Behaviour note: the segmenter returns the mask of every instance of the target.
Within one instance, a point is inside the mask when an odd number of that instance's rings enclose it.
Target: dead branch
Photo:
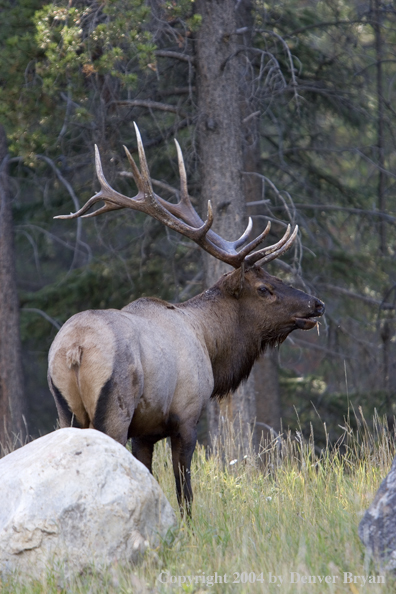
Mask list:
[[[178,59],[178,60],[187,62],[191,64],[195,64],[195,58],[186,54],[179,53],[179,52],[164,50],[157,50],[156,52],[155,50],[155,55],[159,57]]]
[[[45,312],[44,311],[37,308],[27,308],[23,307],[22,306],[21,311],[26,312],[36,313],[38,314],[48,321],[58,330],[61,328],[61,324],[58,323],[55,319],[50,316]]]
[[[151,110],[151,109],[164,111],[177,114],[184,118],[187,116],[181,112],[177,106],[167,104],[159,102],[147,100],[122,100],[118,101],[111,101],[108,105],[114,104],[123,106],[136,107],[144,107]]]
[[[145,140],[145,148],[151,148],[159,145],[170,138],[175,136],[176,132],[189,126],[194,124],[196,120],[196,116],[191,118],[185,118],[185,119],[175,123],[165,130],[158,136],[150,140]],[[137,146],[129,149],[130,153],[137,153],[138,149]]]
[[[318,23],[310,24],[295,30],[290,33],[284,35],[283,37],[286,38],[292,37],[309,30],[314,29],[326,27],[331,27],[335,26],[336,27],[340,25],[363,24],[367,25],[371,24],[364,19],[356,19],[352,20],[346,20],[330,21]]]
[[[307,204],[298,203],[294,203],[295,209],[308,210],[339,211],[349,213],[347,214],[352,214],[377,217],[382,218],[386,220],[391,223],[396,224],[396,217],[376,210],[368,210],[356,208],[348,207],[344,207],[333,205]],[[268,201],[266,200],[260,200],[246,203],[247,206],[253,206],[266,205]],[[275,209],[274,210],[278,209],[283,208],[282,206],[276,207],[276,206],[271,208]]]
[[[164,97],[168,96],[179,95],[188,94],[191,92],[195,92],[197,87],[193,86],[188,86],[186,87],[176,87],[172,89],[166,90],[160,90],[159,89],[158,94]]]
[[[37,158],[46,162],[52,168],[60,182],[64,185],[73,201],[75,208],[80,209],[79,201],[71,185],[62,175],[59,170],[56,166],[52,159],[44,155],[36,155]],[[79,247],[81,243],[82,227],[81,223],[78,219],[77,224],[76,243],[72,262],[70,268],[71,271],[76,266],[78,251],[79,253]]]
[[[318,283],[317,286],[324,289],[348,296],[350,298],[362,301],[370,305],[373,305],[385,310],[395,310],[395,305],[388,303],[383,303],[383,301],[368,297],[354,292],[347,289],[330,284],[326,283]]]
[[[71,250],[75,250],[75,246],[72,245],[63,240],[56,235],[41,227],[37,225],[31,224],[26,224],[22,225],[16,225],[16,231],[26,228],[35,230],[40,232],[44,234],[48,237],[53,241],[57,242],[64,247]],[[85,242],[81,241],[80,244],[86,248],[88,256],[88,261],[92,260],[92,251],[90,246]]]
[[[314,343],[312,343],[302,339],[294,337],[288,337],[286,340],[294,346],[298,346],[302,348],[306,348],[323,352],[329,355],[342,358],[343,359],[356,359],[356,357],[335,351]]]

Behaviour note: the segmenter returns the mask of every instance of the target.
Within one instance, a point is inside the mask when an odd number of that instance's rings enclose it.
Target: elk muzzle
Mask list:
[[[312,311],[313,312],[303,317],[295,317],[294,321],[298,329],[307,330],[314,328],[317,323],[317,319],[315,318],[322,316],[325,310],[325,306],[323,302],[317,298],[313,298]]]

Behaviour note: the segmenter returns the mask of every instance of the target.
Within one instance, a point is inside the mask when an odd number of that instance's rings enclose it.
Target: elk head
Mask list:
[[[313,328],[317,323],[316,318],[323,314],[325,308],[323,302],[316,298],[292,287],[278,278],[271,275],[256,264],[247,269],[244,274],[244,281],[241,288],[238,271],[231,272],[223,277],[223,285],[226,291],[233,295],[237,294],[239,300],[243,302],[243,316],[260,324],[260,334],[267,337],[266,343],[272,345],[281,344],[290,332],[297,329],[308,330]]]

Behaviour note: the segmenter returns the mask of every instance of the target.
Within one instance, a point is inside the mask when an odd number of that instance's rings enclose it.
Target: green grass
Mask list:
[[[357,533],[359,521],[389,469],[395,453],[393,438],[376,417],[371,428],[360,418],[356,432],[346,428],[343,438],[335,449],[318,452],[312,439],[306,443],[297,435],[289,435],[261,449],[259,457],[251,452],[232,464],[234,443],[232,436],[224,439],[213,456],[207,458],[203,447],[197,448],[192,465],[192,478],[195,498],[192,523],[180,520],[177,528],[158,549],[148,551],[138,567],[115,566],[102,573],[89,572],[67,582],[53,572],[45,583],[25,582],[16,578],[1,582],[0,592],[5,594],[58,593],[108,593],[137,594],[145,592],[171,593],[175,592],[284,593],[306,592],[323,593],[396,592],[396,582],[392,575],[383,573],[387,584],[343,583],[344,571],[359,576],[378,575],[373,563],[368,560]],[[177,509],[169,447],[165,441],[156,447],[154,473],[172,506]],[[291,571],[306,576],[339,576],[334,583],[291,583]],[[161,576],[201,576],[198,584],[162,584],[157,577]],[[228,583],[209,586],[207,581],[216,573],[220,576],[228,575]],[[243,572],[257,578],[255,583],[233,583]],[[281,586],[269,583],[269,573],[284,578]]]

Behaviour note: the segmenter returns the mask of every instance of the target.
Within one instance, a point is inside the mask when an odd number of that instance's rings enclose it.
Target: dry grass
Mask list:
[[[192,475],[195,497],[193,519],[190,525],[183,520],[158,550],[149,550],[138,567],[115,566],[102,573],[89,572],[67,583],[59,575],[49,573],[46,583],[24,583],[16,578],[1,582],[0,591],[8,594],[55,593],[108,593],[137,594],[145,592],[173,593],[180,592],[202,593],[207,591],[238,593],[280,592],[284,593],[307,592],[328,593],[396,592],[396,582],[390,574],[385,576],[386,584],[344,583],[344,571],[356,576],[378,575],[372,562],[367,558],[357,533],[359,521],[389,469],[395,453],[394,438],[377,416],[370,428],[361,417],[355,433],[346,424],[343,436],[336,447],[319,452],[315,448],[313,437],[306,443],[300,435],[288,435],[261,448],[260,456],[248,452],[235,458],[235,440],[231,432],[218,446],[213,456],[207,458],[202,447],[197,449],[193,460]],[[154,473],[170,502],[177,508],[169,448],[165,441],[156,447]],[[334,583],[291,583],[291,571],[304,576],[337,576]],[[161,572],[163,581],[171,576],[186,576],[186,584],[161,583],[159,579]],[[228,583],[209,585],[216,573],[220,576],[228,575]],[[282,577],[283,583],[269,583],[269,575]],[[256,583],[240,583],[248,577]]]

